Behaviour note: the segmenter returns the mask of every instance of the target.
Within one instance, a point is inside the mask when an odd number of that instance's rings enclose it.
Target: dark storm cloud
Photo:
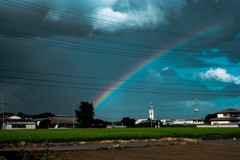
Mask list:
[[[227,41],[224,43],[220,43],[215,47],[219,48],[219,52],[218,55],[223,56],[229,57],[227,58],[229,59],[231,63],[238,63],[240,61],[240,57],[239,50],[240,52],[240,47],[239,42],[240,44],[240,38],[236,32],[233,36],[235,37],[232,40],[228,41]],[[239,30],[240,32],[240,27]]]
[[[176,92],[172,89],[181,90],[175,94],[157,95],[147,94],[133,98],[124,92],[128,98],[117,101],[113,98],[115,108],[129,105],[128,102],[135,104],[136,108],[153,100],[157,102],[161,101],[165,103],[193,99],[197,96],[191,90],[200,90],[200,96],[205,94],[204,99],[212,99],[217,97],[216,93],[212,90],[199,79],[189,80],[195,73],[190,73],[187,80],[179,76],[183,73],[177,72],[177,67],[186,69],[234,65],[230,63],[218,63],[200,60],[202,58],[228,57],[234,63],[239,62],[239,47],[240,17],[239,12],[240,2],[235,0],[146,0],[52,0],[6,0],[0,2],[0,36],[7,35],[14,36],[7,39],[0,38],[1,55],[1,68],[28,71],[65,74],[70,75],[85,75],[93,77],[103,77],[117,79],[124,75],[143,61],[159,49],[168,50],[200,36],[204,33],[216,28],[216,32],[209,37],[204,37],[191,43],[171,54],[167,52],[166,57],[161,56],[158,65],[153,66],[152,77],[146,81],[158,80],[164,83],[178,83],[203,85],[198,87],[188,86],[167,86],[173,90],[161,89],[160,92]],[[53,112],[70,113],[73,98],[77,96],[79,101],[92,101],[105,90],[76,90],[67,88],[18,85],[11,86],[4,83],[0,83],[1,94],[5,94],[6,101],[21,104],[22,108],[14,110],[14,105],[9,105],[13,112],[23,110],[27,106],[36,112],[47,111],[50,107]],[[115,81],[100,82],[93,79],[89,81],[97,86],[111,86]],[[55,47],[48,45],[48,41],[55,40],[60,39],[63,44]],[[101,52],[122,55],[120,56],[104,56]],[[30,39],[31,44],[24,41],[18,41],[16,37],[20,37],[24,40]],[[143,59],[131,57],[131,54],[142,55]],[[69,49],[72,44],[78,45],[75,50]],[[38,44],[39,39],[47,42],[42,45]],[[48,79],[50,78],[40,74],[38,78]],[[84,47],[92,51],[85,53]],[[82,39],[70,39],[73,37],[79,37]],[[232,90],[228,87],[225,91]],[[25,76],[31,78],[31,74]],[[87,39],[91,37],[94,41]],[[25,109],[28,113],[32,111]],[[187,93],[182,95],[177,93]],[[103,112],[107,111],[103,107]],[[60,80],[72,81],[67,79]],[[40,106],[36,105],[39,101]],[[139,74],[140,78],[144,76]],[[82,81],[74,79],[73,81]],[[224,92],[220,94],[229,94]]]
[[[240,16],[239,14],[240,2],[235,0],[231,1],[227,0],[222,0],[217,2],[214,0],[200,0],[195,2],[190,0],[187,0],[188,4],[184,9],[182,13],[182,16],[177,18],[177,19],[173,17],[169,17],[169,21],[172,21],[171,25],[174,25],[171,27],[175,27],[178,26],[180,31],[184,32],[185,30],[195,32],[195,33],[200,29],[206,29],[206,28],[220,25],[221,26],[225,26],[229,27],[229,26],[233,27],[233,25],[240,25],[239,20]],[[177,23],[180,22],[182,23]]]
[[[62,2],[63,7],[55,7],[53,3],[49,3],[46,1],[4,1],[0,6],[0,19],[1,17],[0,24],[2,33],[14,36],[26,37],[30,36],[31,37],[52,36],[57,35],[69,35],[73,34],[86,35],[92,32],[92,27],[87,21],[83,20],[78,20],[77,15],[82,13],[77,13],[65,11],[65,6],[69,6],[73,2],[66,3],[69,5],[66,5]]]
[[[161,25],[169,25],[170,28],[184,32],[186,29],[194,32],[201,28],[205,28],[207,23],[210,26],[222,24],[239,24],[239,1],[218,1],[220,2],[205,0],[197,1],[173,0],[163,1],[155,0],[147,1],[143,0],[139,1],[131,0],[113,0],[111,1],[101,0],[97,2],[92,0],[86,1],[75,1],[71,0],[67,1],[57,1],[55,0],[50,2],[46,1],[11,0],[2,2],[0,8],[1,18],[8,19],[17,19],[19,22],[34,25],[40,25],[45,28],[46,27],[53,29],[67,31],[71,31],[72,33],[89,34],[97,30],[104,32],[114,32],[124,30],[126,25],[130,27],[144,27],[157,28]],[[34,33],[37,35],[43,32],[46,34],[55,34],[52,32],[38,31]],[[1,24],[5,26],[7,22],[4,19]],[[58,35],[62,33],[54,33]],[[9,25],[10,28],[14,26]]]
[[[1,79],[0,88],[0,96],[1,100],[4,100],[6,104],[5,109],[6,112],[15,112],[20,110],[24,110],[26,109],[24,103],[25,105],[24,99],[24,95],[23,97],[20,95],[27,94],[29,92],[29,88],[25,86],[17,85],[6,83],[2,80]],[[11,95],[11,97],[8,96]]]
[[[12,0],[1,2],[0,9],[1,20],[0,23],[2,33],[14,36],[33,37],[67,35],[81,36],[102,33],[123,32],[138,28],[146,28],[156,29],[162,40],[173,36],[176,40],[185,38],[185,33],[189,32],[198,35],[198,32],[201,32],[210,27],[220,25],[224,27],[239,24],[240,15],[238,13],[240,6],[238,1],[227,1],[203,0],[199,1],[187,0],[173,0],[163,1],[155,0],[147,1],[143,0],[139,1],[131,0],[115,0],[109,1],[105,0],[95,1],[91,0],[87,1],[77,1],[71,0],[67,1],[61,0],[45,1]],[[182,33],[176,37],[170,33],[164,34],[169,31],[174,32],[176,31]],[[215,39],[209,44],[209,47],[216,45]],[[237,31],[239,29],[235,27],[234,35]],[[159,32],[158,29],[164,30]],[[220,37],[225,35],[221,34]]]
[[[208,32],[212,32],[212,34],[203,37],[198,40],[191,43],[184,47],[182,50],[188,50],[193,60],[197,58],[208,58],[212,56],[215,57],[229,57],[232,61],[239,62],[240,57],[238,53],[239,49],[239,46],[233,44],[239,44],[240,39],[238,35],[240,30],[240,16],[239,12],[240,8],[240,1],[236,1],[222,0],[218,1],[212,0],[198,0],[194,1],[188,0],[187,5],[184,9],[181,16],[177,18],[169,16],[167,20],[171,22],[169,25],[169,30],[176,31],[183,34],[175,39],[181,39],[186,40],[200,36],[201,36]],[[207,64],[202,61],[196,61],[196,63],[191,65],[194,67],[203,67],[210,64]],[[202,53],[208,51],[215,48],[219,49],[219,52],[214,54],[210,52],[207,56]],[[178,63],[179,67],[187,67],[189,63]],[[218,66],[216,63],[211,66]],[[187,51],[181,51],[185,53]]]
[[[34,1],[22,0],[18,1],[14,0],[10,0],[1,2],[0,9],[2,33],[11,35],[22,36],[36,36],[59,35],[66,33],[85,35],[102,32],[117,32],[137,27],[145,27],[156,28],[158,25],[170,23],[165,18],[170,15],[175,16],[179,15],[186,4],[185,0],[157,1],[159,0],[146,1],[142,0],[141,1],[126,0],[122,1],[118,0],[107,1],[105,0],[95,1],[91,0],[87,1],[75,1],[71,0],[67,1],[57,1],[55,0],[50,2],[46,1]]]

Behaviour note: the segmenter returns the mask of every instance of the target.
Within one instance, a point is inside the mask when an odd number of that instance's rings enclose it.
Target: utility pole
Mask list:
[[[3,131],[5,127],[4,126],[5,126],[4,121],[4,107],[5,103],[3,99],[3,105],[2,103],[3,108],[3,112],[2,116],[3,115],[2,119],[3,119],[3,127],[2,125],[3,129],[2,127]]]
[[[74,115],[75,105],[75,100],[73,100],[73,119],[72,117],[73,129],[75,124],[74,119],[74,117],[75,113]]]
[[[160,128],[160,124],[159,117],[157,114],[157,128]]]
[[[197,126],[197,122],[198,124],[197,119],[197,114],[198,110],[197,105],[197,97],[195,100],[195,107],[194,111],[196,112],[196,128]]]

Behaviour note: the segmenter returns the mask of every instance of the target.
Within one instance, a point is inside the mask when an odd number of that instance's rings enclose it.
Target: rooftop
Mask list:
[[[33,120],[29,119],[4,119],[4,122],[33,122]],[[2,121],[1,119],[0,121]]]
[[[240,115],[240,110],[234,109],[227,109],[223,110],[215,113],[218,114],[220,114],[231,113],[229,114],[234,113],[239,113]]]

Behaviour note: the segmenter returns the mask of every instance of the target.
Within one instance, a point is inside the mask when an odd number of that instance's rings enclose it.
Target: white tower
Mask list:
[[[151,120],[154,120],[154,115],[153,104],[151,102],[150,104],[149,117]]]

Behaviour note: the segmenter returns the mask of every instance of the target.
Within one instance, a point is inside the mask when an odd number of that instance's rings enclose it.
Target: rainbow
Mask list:
[[[167,50],[164,50],[158,51],[145,61],[144,61],[133,68],[118,81],[111,86],[106,90],[99,95],[93,102],[93,103],[95,107],[95,111],[96,111],[100,108],[117,92],[118,88],[122,87],[128,81],[137,74],[137,73],[145,68],[154,62],[160,57],[166,54],[179,50],[196,41],[204,38],[215,33],[219,30],[218,26],[217,28],[211,29],[210,31],[204,32],[195,37],[187,39],[183,42],[179,42],[176,44],[171,48]]]

